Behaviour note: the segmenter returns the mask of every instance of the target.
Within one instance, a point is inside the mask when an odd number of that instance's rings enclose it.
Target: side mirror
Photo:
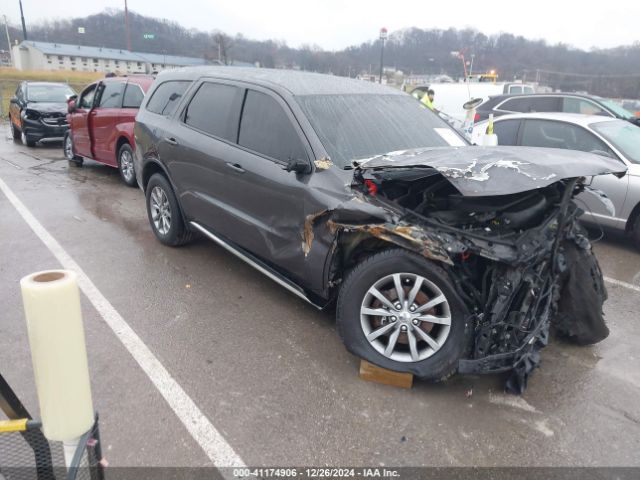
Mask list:
[[[76,111],[77,109],[76,102],[77,96],[71,96],[67,101],[68,109],[68,113],[72,113]]]
[[[17,104],[19,103],[18,98],[14,96],[10,100],[10,104]]]
[[[286,171],[289,172],[293,171],[299,174],[306,174],[310,173],[311,169],[308,161],[303,159],[295,158],[289,158],[288,162],[285,168]]]

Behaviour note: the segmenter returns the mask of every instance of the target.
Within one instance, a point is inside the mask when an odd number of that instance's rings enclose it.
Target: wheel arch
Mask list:
[[[124,144],[128,144],[133,149],[135,148],[132,143],[128,137],[124,135],[120,135],[118,139],[117,139],[115,151],[116,161],[117,163],[119,160],[119,153],[121,148]]]
[[[435,255],[431,255],[426,248],[418,251],[414,248],[409,248],[402,238],[391,235],[377,235],[369,231],[338,232],[327,260],[325,285],[330,298],[335,298],[341,283],[347,273],[351,269],[365,258],[387,249],[400,249],[419,254],[427,259],[443,265],[449,263],[445,259]]]

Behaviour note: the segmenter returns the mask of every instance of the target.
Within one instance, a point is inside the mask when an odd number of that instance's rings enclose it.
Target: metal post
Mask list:
[[[379,76],[379,82],[381,85],[382,81],[383,70],[384,56],[384,47],[385,41],[387,37],[387,29],[383,27],[380,31],[381,49],[380,71]]]
[[[381,57],[380,66],[379,83],[381,83],[382,79],[383,72],[383,68],[384,48],[384,39],[382,39],[381,42],[382,42],[381,49]]]
[[[27,33],[25,21],[23,12],[22,1],[20,0],[19,1],[21,15],[21,19],[23,32],[23,36],[25,41],[29,38],[27,38]]]
[[[125,0],[125,25],[126,29],[127,47],[128,50],[131,51],[131,40],[130,31],[129,18],[128,13],[127,0]]]
[[[15,68],[15,63],[13,55],[12,47],[8,28],[8,23],[6,15],[4,15],[5,29],[10,56],[12,67]]]

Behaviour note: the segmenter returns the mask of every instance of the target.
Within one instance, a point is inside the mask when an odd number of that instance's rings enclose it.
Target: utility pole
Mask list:
[[[6,15],[4,15],[5,29],[7,40],[11,61],[11,65],[15,68],[15,63],[14,61],[12,48],[8,27],[8,23]]]
[[[20,0],[19,1],[21,15],[21,19],[23,32],[23,36],[25,41],[28,39],[27,36],[27,32],[26,27],[23,10],[22,1]]]
[[[379,78],[379,83],[382,83],[383,68],[384,56],[384,45],[385,41],[387,38],[387,29],[383,27],[380,31],[381,49],[380,71]]]
[[[126,30],[127,48],[130,52],[131,50],[131,43],[130,28],[128,11],[127,0],[125,0],[125,24]]]

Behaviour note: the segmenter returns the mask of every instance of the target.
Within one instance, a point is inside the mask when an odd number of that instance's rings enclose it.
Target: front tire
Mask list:
[[[467,354],[470,344],[472,328],[468,311],[456,292],[445,271],[434,263],[414,253],[399,249],[389,249],[368,257],[349,272],[340,289],[337,307],[337,323],[339,332],[348,350],[359,357],[386,369],[411,373],[423,379],[434,381],[444,380],[456,372],[459,360]]]
[[[23,130],[21,133],[21,142],[26,146],[30,148],[32,148],[36,146],[36,141],[32,139],[28,136],[26,134]]]
[[[9,120],[11,133],[11,134],[14,141],[19,140],[21,137],[21,133],[19,129],[17,129],[13,121],[10,116]]]
[[[145,190],[148,217],[151,227],[155,235],[160,242],[166,245],[174,247],[182,245],[191,240],[191,231],[186,228],[182,218],[180,208],[178,202],[171,186],[166,177],[161,174],[156,173],[150,179]]]
[[[118,154],[118,168],[124,182],[129,186],[133,187],[137,186],[136,176],[134,168],[133,157],[134,153],[132,147],[128,143],[124,143],[120,148]]]
[[[635,218],[630,232],[632,241],[635,247],[640,250],[640,214],[638,214]]]

